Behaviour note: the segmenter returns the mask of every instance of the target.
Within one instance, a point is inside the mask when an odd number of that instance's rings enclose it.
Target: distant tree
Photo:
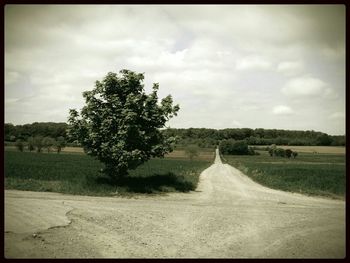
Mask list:
[[[194,157],[198,156],[198,147],[197,147],[194,145],[188,145],[190,146],[186,147],[185,152],[188,156],[191,159],[189,160],[193,160]]]
[[[61,136],[57,138],[55,146],[58,154],[59,153],[60,153],[62,149],[66,146],[66,142],[64,138],[64,137]]]
[[[274,157],[276,154],[276,149],[277,149],[275,144],[272,144],[268,149],[268,151],[271,157]]]
[[[163,157],[165,153],[172,151],[172,144],[175,138],[168,138],[164,137],[160,130],[171,117],[176,116],[179,109],[179,105],[173,106],[173,101],[170,95],[164,98],[158,104],[158,97],[157,92],[159,88],[158,84],[153,84],[153,92],[148,95],[144,92],[144,87],[143,83],[144,75],[127,70],[121,70],[119,75],[111,72],[101,81],[96,81],[95,88],[91,91],[85,91],[83,94],[86,104],[79,114],[76,110],[70,110],[68,134],[71,141],[78,140],[83,146],[86,153],[97,157],[105,166],[104,172],[115,179],[127,175],[129,169],[134,169],[141,164],[153,157]]]
[[[43,147],[44,147],[43,142],[43,138],[44,140],[43,136],[35,136],[34,139],[34,144],[38,153],[40,153],[41,152]]]
[[[219,149],[220,147],[220,152],[224,154],[241,155],[249,155],[249,150],[247,142],[245,140],[241,140],[237,141],[232,139],[227,139],[229,140],[224,140],[220,142]]]
[[[19,140],[16,140],[16,144],[15,144],[17,148],[20,152],[23,152],[24,148],[24,144],[22,140],[21,139],[17,139]]]
[[[285,155],[288,159],[289,158],[292,156],[293,151],[289,149],[286,149],[285,151]]]
[[[286,154],[285,150],[281,148],[277,148],[275,151],[275,155],[281,157],[285,157],[286,155]]]
[[[333,140],[332,141],[332,137],[326,134],[322,134],[318,136],[317,136],[316,140],[316,144],[320,146],[327,146],[331,145]]]
[[[35,148],[35,142],[33,137],[29,137],[27,141],[27,145],[28,149],[30,152],[34,150]]]
[[[54,139],[50,137],[45,137],[43,140],[43,147],[46,148],[48,153],[52,150],[51,149],[56,143],[55,139]]]

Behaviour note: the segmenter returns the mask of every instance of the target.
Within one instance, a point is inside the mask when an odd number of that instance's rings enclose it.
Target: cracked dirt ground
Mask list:
[[[200,183],[196,191],[189,193],[175,193],[165,196],[137,197],[133,198],[77,196],[54,193],[18,191],[5,191],[5,257],[10,258],[345,258],[345,201],[311,197],[269,189],[254,182],[235,168],[222,163],[217,152],[215,163],[202,173]]]

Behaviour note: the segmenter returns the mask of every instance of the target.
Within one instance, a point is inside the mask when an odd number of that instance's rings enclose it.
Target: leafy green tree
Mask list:
[[[185,152],[187,154],[191,161],[192,161],[194,157],[198,156],[198,147],[197,147],[194,145],[188,145],[190,146],[186,147]]]
[[[322,134],[318,136],[317,135],[316,141],[316,145],[324,146],[328,146],[332,144],[332,137],[326,134]]]
[[[34,150],[35,148],[35,144],[34,139],[33,137],[29,137],[27,141],[27,145],[28,149],[30,152]]]
[[[252,152],[249,150],[247,142],[244,140],[239,140],[237,141],[233,139],[227,139],[229,140],[224,140],[220,142],[219,149],[220,147],[220,152],[224,154],[241,155],[248,155]]]
[[[286,151],[285,150],[281,148],[277,148],[275,151],[275,155],[281,157],[285,157],[286,155]]]
[[[131,70],[120,70],[120,74],[109,72],[102,81],[96,81],[94,90],[82,92],[86,102],[79,115],[77,110],[71,108],[68,122],[69,126],[67,131],[68,135],[71,140],[76,140],[83,146],[86,153],[97,157],[105,166],[104,172],[115,179],[127,175],[129,169],[134,169],[141,164],[153,157],[163,157],[165,153],[172,151],[172,145],[174,138],[166,138],[160,131],[168,120],[177,114],[179,106],[173,106],[173,98],[169,95],[163,98],[159,104],[157,93],[160,84],[153,84],[153,91],[148,95],[145,93],[143,84],[144,74],[130,71]]]
[[[289,149],[286,149],[285,152],[286,157],[289,158],[292,156],[293,151]]]
[[[15,144],[17,148],[20,152],[23,152],[24,148],[24,145],[22,140],[21,139],[17,139],[19,140],[16,140],[16,144]]]
[[[58,154],[59,153],[60,153],[62,149],[66,146],[66,142],[64,138],[64,137],[61,136],[57,138],[55,146]]]
[[[43,140],[44,139],[43,136],[35,136],[34,139],[34,144],[36,148],[38,153],[40,153],[41,152],[43,147],[44,147]]]
[[[43,141],[43,145],[45,149],[46,147],[48,154],[51,150],[51,149],[56,143],[55,139],[54,139],[50,137],[44,137]]]

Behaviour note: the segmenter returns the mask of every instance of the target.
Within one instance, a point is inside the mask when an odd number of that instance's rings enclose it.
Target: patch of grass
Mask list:
[[[318,154],[300,153],[296,159],[290,159],[279,157],[271,157],[266,154],[255,156],[224,156],[225,160],[230,164],[241,170],[255,181],[263,185],[276,189],[313,195],[327,196],[337,198],[344,198],[346,186],[345,167],[345,155],[325,154]]]
[[[153,159],[146,163],[131,171],[129,176],[116,182],[112,182],[110,179],[99,172],[104,165],[97,160],[89,156],[82,154],[55,154],[5,151],[5,189],[12,189],[36,191],[45,191],[84,195],[109,196],[107,195],[134,193],[155,193],[179,191],[183,192],[187,192],[196,188],[199,180],[199,175],[201,171],[208,167],[210,163],[202,160],[190,161],[185,160]]]

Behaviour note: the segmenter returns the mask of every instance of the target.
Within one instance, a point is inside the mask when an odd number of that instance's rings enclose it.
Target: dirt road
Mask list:
[[[318,198],[312,198],[297,194],[288,193],[269,189],[255,183],[236,169],[226,164],[222,164],[218,153],[214,164],[202,173],[200,183],[196,191],[186,194],[177,193],[159,197],[116,198],[77,196],[49,193],[14,191],[5,191],[5,257],[11,258],[233,258],[345,258],[345,202]]]

